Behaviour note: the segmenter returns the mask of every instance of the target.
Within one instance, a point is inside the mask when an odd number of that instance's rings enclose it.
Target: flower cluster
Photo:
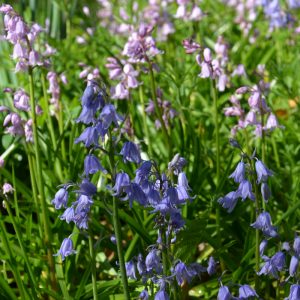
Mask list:
[[[193,1],[191,4],[191,1],[187,0],[177,0],[178,7],[175,16],[175,18],[181,19],[185,21],[200,21],[204,16],[204,14],[199,6],[200,5],[196,3],[201,1]]]
[[[248,299],[252,299],[253,297],[257,298],[259,297],[254,289],[250,286],[246,284],[244,285],[240,285],[239,290],[239,295],[237,298],[232,296],[228,287],[223,285],[219,288],[217,299],[220,300],[241,299],[239,300]]]
[[[15,12],[11,6],[7,4],[3,4],[0,8],[0,12],[4,14],[4,23],[5,29],[7,33],[5,38],[14,46],[12,58],[17,60],[17,63],[15,69],[16,72],[21,71],[26,71],[29,66],[32,67],[39,65],[43,65],[40,54],[34,49],[34,44],[38,36],[43,29],[37,24],[34,24],[30,27],[25,23],[21,17]]]

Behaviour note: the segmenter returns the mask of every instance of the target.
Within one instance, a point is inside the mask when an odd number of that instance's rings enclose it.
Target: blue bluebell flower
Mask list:
[[[282,247],[281,246],[282,250],[284,250],[288,252],[292,249],[291,248],[288,242],[283,242]]]
[[[255,197],[252,191],[252,184],[247,180],[242,180],[240,184],[238,189],[236,193],[243,199],[241,200],[246,200],[244,199],[248,198],[253,201],[255,200]]]
[[[110,104],[106,104],[103,108],[98,119],[102,121],[102,125],[104,129],[108,129],[113,122],[115,126],[118,127],[118,122],[123,121],[123,118],[117,113],[115,108],[114,105]]]
[[[176,278],[178,285],[182,285],[186,280],[189,284],[192,280],[197,274],[194,269],[190,268],[187,266],[181,261],[179,261],[175,266],[172,272],[172,274],[176,276]]]
[[[139,164],[141,161],[141,157],[140,152],[136,144],[132,142],[128,141],[129,142],[124,143],[120,153],[123,157],[123,161],[125,162],[130,161],[128,162],[133,162]]]
[[[266,167],[262,161],[258,160],[255,163],[255,167],[257,175],[257,183],[260,183],[261,181],[266,182],[268,178],[268,177],[273,175],[273,172]]]
[[[92,183],[87,178],[83,178],[81,183],[80,185],[80,189],[76,191],[77,193],[82,194],[88,196],[92,196],[96,194],[97,190],[96,186]]]
[[[297,255],[300,259],[300,237],[298,236],[296,236],[295,240],[294,238],[293,249],[294,250],[296,257]]]
[[[274,237],[278,236],[277,232],[275,227],[271,225],[271,218],[269,213],[267,212],[262,212],[257,218],[255,222],[250,225],[253,227],[253,228],[261,230],[265,236],[270,237]]]
[[[177,153],[169,163],[168,166],[168,170],[173,172],[176,176],[177,175],[181,172],[182,172],[183,167],[187,164],[186,160],[182,157],[181,158],[179,153]]]
[[[289,8],[293,9],[300,8],[300,0],[288,0],[288,2]]]
[[[245,178],[245,165],[243,161],[240,161],[237,166],[235,170],[229,177],[229,178],[233,178],[236,183],[241,183]]]
[[[98,109],[91,109],[85,106],[84,106],[79,116],[76,120],[77,124],[78,123],[80,122],[84,124],[89,124],[95,122],[95,114],[97,110]]]
[[[111,195],[116,196],[120,196],[124,193],[125,193],[126,188],[130,185],[130,179],[128,174],[124,172],[121,172],[117,174],[114,187],[111,189],[115,192]]]
[[[265,202],[269,202],[268,201],[271,196],[271,192],[267,184],[268,183],[262,182],[261,187],[261,191],[262,197]]]
[[[153,188],[151,188],[147,194],[147,200],[149,205],[153,207],[157,207],[155,206],[161,202],[161,198],[159,192]]]
[[[231,300],[232,298],[232,296],[227,286],[221,286],[219,289],[218,293],[217,300]]]
[[[82,133],[75,141],[75,144],[82,142],[84,143],[85,147],[89,147],[92,145],[99,146],[99,143],[98,143],[100,135],[98,130],[97,126],[90,126],[92,127],[87,127]]]
[[[150,161],[144,161],[141,165],[136,171],[135,181],[134,179],[134,181],[138,184],[142,183],[144,181],[149,177],[151,170],[152,166],[152,162]]]
[[[179,230],[178,229],[182,228],[185,224],[185,222],[181,214],[180,210],[175,209],[171,209],[169,212],[171,221],[172,229],[174,229],[175,232]]]
[[[180,172],[178,175],[178,178],[177,185],[184,188],[187,191],[192,189],[189,187],[187,178],[185,173],[184,172]]]
[[[290,288],[290,292],[289,297],[288,297],[283,300],[299,300],[300,298],[300,285],[298,284],[292,284]]]
[[[147,274],[147,270],[145,262],[142,255],[140,253],[138,256],[137,265],[137,269],[140,275],[143,276]]]
[[[264,241],[263,239],[259,246],[260,257],[261,255],[262,257],[267,246],[268,242],[265,238]]]
[[[292,278],[295,274],[296,274],[299,263],[299,258],[295,256],[292,256],[289,267],[289,273]]]
[[[129,199],[130,208],[131,207],[134,200],[138,202],[140,205],[145,206],[146,206],[147,202],[147,198],[145,194],[138,184],[134,183],[130,183],[126,188],[127,197],[125,197]]]
[[[233,192],[230,192],[226,195],[225,196],[218,199],[218,203],[224,208],[227,209],[228,213],[231,213],[235,207],[237,203],[239,197],[237,192],[235,191],[231,191]]]
[[[145,289],[140,293],[139,298],[141,300],[148,300],[149,299],[149,295],[147,290]]]
[[[209,259],[207,270],[207,271],[210,276],[216,273],[216,267],[217,265],[213,257],[211,256]]]
[[[171,205],[175,205],[184,204],[185,202],[184,200],[180,199],[179,199],[177,190],[176,188],[171,186],[167,189],[163,199],[168,203]]]
[[[71,239],[69,238],[65,238],[62,243],[60,248],[57,254],[54,254],[54,256],[62,255],[61,256],[61,257],[64,262],[65,257],[66,257],[72,254],[75,254],[76,252],[73,248],[73,243]]]
[[[154,300],[168,300],[170,299],[169,296],[165,290],[164,289],[159,291],[155,294]]]
[[[158,250],[154,249],[152,249],[148,254],[146,257],[145,262],[146,267],[147,271],[148,272],[152,272],[154,269],[157,274],[161,274],[162,270],[162,268],[161,259],[158,253]]]
[[[99,171],[100,169],[105,175],[107,172],[107,170],[105,170],[96,156],[92,154],[88,154],[85,158],[84,163],[84,167],[85,173],[88,177],[89,174],[93,174]]]
[[[59,209],[63,207],[65,208],[67,207],[68,197],[68,192],[66,188],[64,187],[62,188],[60,188],[56,193],[54,198],[51,203],[55,205],[55,209]]]
[[[261,269],[258,273],[258,275],[262,275],[262,274],[266,275],[270,275],[277,279],[279,278],[278,272],[282,271],[284,269],[285,263],[285,256],[283,252],[280,251],[276,253],[270,258],[265,256],[261,257],[265,260],[265,263]]]
[[[94,90],[94,86],[92,85],[87,85],[87,86],[84,91],[82,96],[81,101],[83,106],[89,106],[93,101],[95,93]]]
[[[61,220],[65,220],[68,224],[72,221],[73,221],[74,216],[75,212],[73,204],[70,208],[69,206],[60,217]]]
[[[136,271],[136,269],[135,265],[133,261],[128,261],[130,262],[126,262],[125,265],[126,270],[126,274],[128,278],[137,280]]]
[[[239,292],[239,299],[244,300],[242,299],[247,299],[251,297],[258,297],[258,296],[255,290],[248,285],[242,285],[241,287],[240,285]]]

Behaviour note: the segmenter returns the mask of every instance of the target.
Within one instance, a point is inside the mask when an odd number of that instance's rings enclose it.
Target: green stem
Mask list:
[[[1,215],[0,222],[0,226],[2,238],[2,245],[10,260],[11,269],[13,274],[15,278],[19,293],[20,293],[21,299],[29,299],[24,288],[23,282],[21,278],[20,274],[17,268],[17,263],[13,254],[12,250],[10,246],[8,237],[6,233],[6,229],[4,225],[2,220],[2,216]]]
[[[91,258],[92,277],[93,295],[93,299],[96,300],[98,299],[97,290],[97,281],[96,272],[95,257],[95,253],[94,249],[93,238],[90,232],[89,239],[90,256]]]
[[[167,241],[165,231],[161,230],[160,231],[160,232],[162,240],[162,247],[163,247],[161,251],[162,251],[162,256],[163,268],[163,272],[164,276],[167,276],[168,274],[167,269],[168,271],[168,260],[167,245]]]
[[[32,290],[34,299],[37,299],[37,295],[35,289],[37,287],[37,283],[35,279],[35,276],[31,268],[31,264],[29,261],[27,254],[27,252],[22,241],[21,233],[20,233],[18,225],[16,222],[14,217],[10,208],[10,206],[7,200],[3,200],[5,201],[5,206],[7,210],[13,225],[21,250],[23,254],[23,257],[28,270],[30,280],[33,286]]]
[[[50,222],[48,215],[47,205],[44,192],[44,182],[42,172],[41,156],[39,146],[39,140],[37,126],[37,118],[35,108],[34,85],[33,73],[33,69],[29,68],[30,97],[31,114],[32,122],[32,126],[34,141],[34,148],[36,164],[36,172],[35,176],[39,193],[39,198],[41,210],[41,219],[39,219],[43,222],[44,232],[44,245],[47,250],[47,257],[48,263],[50,270],[50,274],[47,275],[50,277],[50,282],[52,290],[57,290],[56,280],[55,275],[55,266],[52,249],[51,242],[52,238],[52,234],[49,226]]]
[[[149,70],[151,86],[151,91],[154,104],[155,108],[156,114],[161,124],[161,127],[166,141],[169,148],[168,148],[169,156],[171,159],[172,151],[172,143],[171,145],[172,140],[170,138],[162,116],[162,112],[160,107],[159,106],[157,98],[156,90],[156,86],[154,76],[152,65],[148,58],[147,59]]]
[[[124,298],[125,300],[129,300],[130,296],[127,277],[124,257],[122,249],[122,239],[121,228],[119,220],[118,201],[117,197],[113,197],[113,225],[114,227],[116,240],[119,263],[121,274],[121,278],[123,286],[124,292]],[[112,183],[114,182],[116,174],[115,173],[115,169],[114,150],[115,152],[112,136],[110,131],[109,134],[109,158],[111,169],[112,179]]]

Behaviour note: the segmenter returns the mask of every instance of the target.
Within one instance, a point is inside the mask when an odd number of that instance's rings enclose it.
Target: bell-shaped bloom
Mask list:
[[[101,112],[99,117],[102,122],[103,127],[104,129],[108,129],[113,122],[115,126],[118,127],[118,123],[119,121],[123,121],[123,118],[118,114],[117,113],[115,107],[111,104],[106,104],[103,108]]]
[[[100,134],[99,133],[96,126],[90,126],[92,127],[87,127],[82,133],[75,141],[75,143],[83,142],[85,145],[85,147],[89,147],[92,145],[98,146],[99,144],[98,142]]]
[[[179,153],[177,153],[169,163],[168,166],[168,170],[173,171],[174,174],[177,175],[181,172],[182,172],[183,167],[187,164],[186,159],[182,157],[181,158]]]
[[[291,277],[295,276],[296,273],[298,268],[299,262],[299,258],[295,257],[297,256],[292,256],[289,267],[289,273]]]
[[[136,272],[136,268],[134,262],[132,261],[128,261],[130,262],[126,262],[125,266],[126,270],[126,274],[129,279],[132,279],[137,280]]]
[[[123,161],[126,162],[128,161],[137,163],[138,165],[141,161],[141,159],[140,152],[136,144],[132,142],[128,141],[129,142],[124,143],[120,153],[123,157]]]
[[[238,190],[237,189],[237,193],[244,201],[247,197],[248,198],[253,201],[255,200],[255,196],[252,191],[252,184],[247,180],[243,180],[240,184]]]
[[[134,200],[138,202],[140,205],[145,206],[147,203],[147,198],[145,194],[139,185],[135,183],[130,183],[130,184],[126,189],[127,196],[129,200],[129,204],[131,208]]]
[[[144,161],[136,171],[136,175],[134,181],[138,184],[139,184],[148,178],[150,174],[152,166],[152,162],[150,161]]]
[[[172,273],[176,276],[176,279],[179,286],[181,286],[186,280],[189,284],[192,280],[197,274],[193,269],[191,269],[186,265],[183,262],[179,261],[174,268]]]
[[[162,289],[163,290],[158,291],[155,295],[154,300],[170,300],[169,296],[166,291]]]
[[[267,183],[266,182],[262,182],[261,185],[261,191],[262,197],[265,202],[269,202],[268,201],[271,196],[271,192],[269,188]]]
[[[130,185],[130,179],[128,174],[123,172],[117,174],[114,187],[111,189],[114,191],[113,196],[119,196],[123,193],[124,193],[126,188]]]
[[[69,206],[60,217],[61,220],[65,220],[68,224],[72,221],[73,221],[75,213],[74,207],[73,204],[70,208]]]
[[[235,191],[231,191],[233,192],[230,192],[226,195],[225,196],[218,199],[218,202],[223,208],[227,209],[228,213],[231,213],[235,207],[237,203],[239,196],[237,192]]]
[[[67,207],[68,196],[68,192],[66,188],[62,188],[60,189],[59,189],[55,195],[55,196],[51,203],[55,206],[55,209],[59,209],[63,207]]]
[[[298,284],[292,284],[290,288],[290,292],[289,297],[285,298],[285,300],[296,300],[300,299],[300,285]]]
[[[273,175],[273,172],[266,167],[262,161],[258,160],[255,163],[255,167],[257,175],[257,183],[260,183],[262,180],[263,182],[267,181],[268,177]]]
[[[244,299],[249,299],[251,297],[258,297],[258,296],[254,289],[252,288],[248,285],[242,285],[241,287],[240,285],[239,292],[239,299],[243,300]]]
[[[93,174],[99,171],[100,169],[105,175],[107,172],[102,166],[100,163],[100,162],[96,156],[92,154],[88,154],[85,158],[84,163],[84,167],[85,173],[88,177],[89,174]]]
[[[217,300],[231,300],[232,298],[232,296],[227,286],[221,286],[219,289],[218,293]]]
[[[185,188],[185,190],[190,190],[191,188],[189,187],[187,178],[185,173],[184,172],[180,172],[178,175],[178,180],[177,182],[178,186],[181,186]]]
[[[264,256],[263,255],[268,243],[268,240],[265,239],[263,240],[262,241],[260,244],[259,247],[260,256]]]
[[[161,259],[158,253],[158,250],[154,249],[150,251],[146,257],[145,262],[146,267],[147,271],[147,272],[151,272],[151,271],[155,270],[156,273],[159,274],[162,272],[162,266]]]
[[[146,289],[144,290],[139,294],[139,298],[137,299],[144,300],[148,300],[149,298],[149,294],[147,290]]]
[[[94,196],[92,195],[96,194],[97,190],[96,186],[92,183],[86,178],[84,178],[81,183],[80,185],[80,189],[75,192],[79,192],[77,193],[82,194],[88,196]]]
[[[69,238],[65,238],[62,243],[60,248],[57,254],[54,254],[54,256],[62,255],[61,256],[62,260],[66,259],[64,258],[72,254],[75,254],[76,252],[73,248],[73,243],[71,239]]]
[[[266,124],[265,129],[272,131],[277,128],[284,128],[283,126],[279,125],[279,123],[276,117],[272,112],[267,119],[267,120]]]
[[[216,267],[217,265],[213,257],[211,256],[209,259],[207,270],[207,271],[210,276],[216,273]]]
[[[250,225],[253,227],[253,228],[261,230],[265,236],[270,237],[274,237],[278,236],[277,232],[275,227],[271,225],[271,218],[269,213],[267,212],[262,212],[257,218],[255,222]]]
[[[293,250],[294,250],[296,256],[300,258],[300,238],[298,235],[294,240],[293,246]]]
[[[265,263],[261,269],[258,273],[258,275],[262,275],[262,274],[266,275],[270,275],[277,279],[279,278],[278,272],[282,271],[284,269],[285,265],[285,256],[283,252],[280,251],[271,257],[271,258],[263,256],[263,258],[265,261]]]
[[[235,170],[229,177],[229,178],[233,178],[236,183],[241,183],[245,178],[245,164],[242,160],[241,162],[239,162]]]

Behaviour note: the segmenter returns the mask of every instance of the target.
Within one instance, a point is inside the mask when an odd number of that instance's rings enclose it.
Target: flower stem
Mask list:
[[[44,190],[44,182],[42,172],[41,156],[39,146],[39,141],[37,127],[37,118],[35,108],[34,85],[33,73],[33,69],[29,67],[30,98],[31,114],[32,122],[32,126],[34,141],[34,146],[36,169],[36,178],[39,195],[38,200],[39,198],[41,210],[41,216],[40,220],[43,222],[44,232],[44,245],[47,250],[47,256],[48,264],[50,269],[48,274],[52,290],[57,290],[57,287],[55,275],[55,266],[51,244],[52,236],[49,224],[50,224]]]
[[[125,300],[129,300],[130,296],[127,277],[124,257],[122,249],[122,242],[121,227],[119,221],[118,203],[118,199],[115,197],[113,197],[113,224],[115,233],[119,263],[121,274],[121,278],[123,286],[124,292],[124,298]],[[109,158],[111,169],[112,179],[112,183],[114,182],[115,178],[115,170],[114,151],[115,151],[114,147],[114,143],[112,137],[111,132],[109,132]]]
[[[93,242],[93,238],[90,232],[89,238],[89,242],[90,254],[91,260],[92,276],[92,280],[93,294],[93,298],[94,300],[98,300],[97,289],[97,284],[96,271],[95,258],[95,254]]]

